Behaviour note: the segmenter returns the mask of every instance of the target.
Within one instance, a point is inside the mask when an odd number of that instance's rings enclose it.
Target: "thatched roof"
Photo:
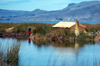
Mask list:
[[[75,26],[75,22],[60,22],[51,27],[58,27],[65,28],[69,28],[73,26],[74,24]]]
[[[84,28],[86,28],[86,26],[82,24],[80,24],[78,25]]]
[[[86,26],[85,26],[81,24],[78,25],[80,26],[86,30],[88,33],[89,31]]]

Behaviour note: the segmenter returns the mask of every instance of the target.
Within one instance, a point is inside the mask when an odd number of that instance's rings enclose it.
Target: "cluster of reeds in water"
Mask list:
[[[10,44],[6,44],[9,45],[5,47],[4,46],[0,47],[1,51],[0,52],[0,64],[3,65],[17,66],[18,65],[18,61],[19,57],[18,59],[18,54],[21,43],[12,43],[14,44],[10,47],[8,47]],[[4,50],[4,48],[5,48],[5,49]]]

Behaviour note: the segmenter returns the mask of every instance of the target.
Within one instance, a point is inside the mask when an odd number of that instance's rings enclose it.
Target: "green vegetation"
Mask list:
[[[7,28],[9,28],[14,27],[18,25],[17,23],[0,23],[0,33],[3,32],[5,32]]]
[[[49,37],[47,36],[51,37],[55,37],[53,36],[58,37],[56,36],[60,37],[58,36],[69,37],[75,37],[75,33],[69,33],[71,32],[67,29],[65,29],[53,28],[51,27],[55,24],[51,24],[37,23],[0,23],[0,32],[5,31],[7,28],[14,27],[13,31],[11,32],[18,33],[28,33],[28,29],[31,28],[32,30],[31,29],[32,35],[36,35],[37,34],[41,35],[45,37]],[[82,25],[86,25],[89,30],[95,33],[96,31],[100,30],[100,24],[90,25],[92,24],[84,24]],[[83,39],[81,38],[94,38],[94,36],[91,37],[86,35],[82,33],[81,33],[79,37],[79,38]]]
[[[44,24],[40,23],[42,24],[38,23],[40,24],[35,24],[34,29],[32,31],[33,34],[39,33],[40,34],[45,36],[45,35],[53,30],[52,25],[50,24]]]
[[[95,35],[88,36],[87,34],[81,33],[80,32],[80,36],[77,37],[81,39],[81,40],[84,39],[88,38],[89,39],[94,39],[95,37]]]
[[[15,43],[14,43],[12,47],[8,48],[7,46],[7,55],[6,57],[2,51],[0,51],[0,63],[5,62],[3,63],[7,63],[7,65],[13,66],[17,66],[18,64],[18,54],[21,43],[19,42]],[[0,49],[4,50],[1,46]]]

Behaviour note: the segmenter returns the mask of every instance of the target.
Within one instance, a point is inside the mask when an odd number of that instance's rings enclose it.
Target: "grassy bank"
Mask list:
[[[49,37],[47,38],[56,37],[68,37],[66,38],[71,37],[75,37],[75,34],[74,33],[70,33],[70,31],[65,29],[54,29],[51,27],[55,24],[50,24],[36,23],[0,23],[0,32],[4,31],[5,32],[7,28],[14,27],[14,30],[13,28],[12,32],[17,33],[28,33],[28,28],[31,28],[32,30],[31,29],[32,35],[37,35],[35,36],[39,35],[39,37]],[[87,24],[82,24],[84,25],[91,31],[95,33],[97,30],[100,30],[100,24],[93,24],[95,25]],[[94,38],[94,36],[90,37],[92,36],[87,36],[84,34],[82,32],[79,38]]]

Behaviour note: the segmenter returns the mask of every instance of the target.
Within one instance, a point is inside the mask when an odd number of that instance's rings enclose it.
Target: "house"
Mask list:
[[[59,29],[57,28],[65,29],[69,29],[71,33],[72,32],[75,32],[75,26],[76,22],[60,22],[52,26],[54,29]],[[81,24],[79,24],[79,30],[80,32],[84,32],[84,31],[88,32],[90,31],[86,28],[87,27]]]

